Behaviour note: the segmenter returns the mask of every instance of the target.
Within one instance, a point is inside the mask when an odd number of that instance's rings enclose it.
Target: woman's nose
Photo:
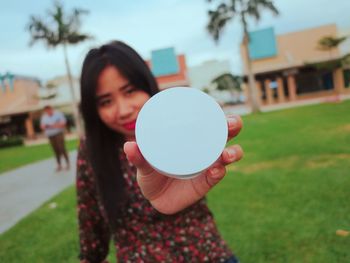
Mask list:
[[[118,114],[117,114],[119,119],[123,119],[127,118],[133,113],[133,109],[131,104],[125,99],[119,99],[117,102],[117,110]]]

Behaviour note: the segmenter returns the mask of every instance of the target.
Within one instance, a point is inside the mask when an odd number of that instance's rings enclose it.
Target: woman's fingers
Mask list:
[[[206,172],[207,184],[211,187],[218,183],[226,174],[226,168],[225,166],[232,163],[240,160],[243,156],[243,151],[240,145],[233,145],[225,148],[218,161],[213,164]],[[242,119],[237,115],[231,115],[227,117],[228,127],[228,140],[238,135],[243,126]]]
[[[233,145],[225,148],[220,157],[218,161],[213,164],[208,170],[210,176],[214,177],[218,176],[219,177],[221,176],[222,168],[226,168],[224,166],[240,160],[243,156],[243,151],[240,145],[236,144],[238,145]],[[129,161],[135,165],[139,171],[143,176],[147,175],[154,171],[154,170],[144,158],[141,153],[136,143],[137,142],[126,142],[124,145],[124,151]]]
[[[240,116],[236,115],[231,115],[227,117],[228,127],[228,140],[229,140],[238,135],[243,126],[243,122]]]
[[[206,171],[206,177],[207,183],[209,187],[207,191],[215,185],[221,180],[222,180],[226,173],[226,167],[222,164],[218,163],[216,164]]]
[[[136,142],[126,142],[124,145],[124,151],[126,155],[128,160],[133,164],[134,164],[140,173],[145,176],[149,174],[154,170],[143,157],[138,147]]]
[[[236,144],[238,145],[233,145],[228,147],[224,149],[223,153],[221,155],[220,161],[225,165],[238,161],[242,158],[244,153],[243,150],[240,145]]]
[[[225,176],[226,172],[226,165],[227,165],[240,160],[243,156],[243,152],[242,148],[238,145],[232,145],[234,146],[226,147],[221,156],[222,157],[212,165],[206,172],[206,177],[207,183],[210,188],[212,187],[220,181]]]

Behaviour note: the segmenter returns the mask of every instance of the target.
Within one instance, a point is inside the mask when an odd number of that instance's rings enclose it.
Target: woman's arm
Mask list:
[[[80,253],[79,257],[82,262],[103,262],[108,254],[110,235],[109,227],[104,217],[101,212],[98,201],[96,187],[94,181],[91,167],[87,160],[85,147],[83,141],[80,144],[77,161],[77,175],[76,179],[77,199],[77,206],[79,230],[80,246]]]

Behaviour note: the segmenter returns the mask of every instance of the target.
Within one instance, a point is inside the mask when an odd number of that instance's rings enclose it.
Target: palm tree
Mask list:
[[[64,57],[72,100],[72,106],[74,118],[77,125],[77,131],[79,135],[82,131],[79,120],[79,114],[76,96],[74,90],[72,76],[67,54],[67,45],[74,45],[91,38],[91,36],[80,32],[81,22],[80,16],[88,13],[86,10],[75,8],[69,13],[65,13],[63,5],[60,1],[55,1],[52,10],[47,11],[46,18],[49,20],[45,21],[38,16],[31,16],[27,28],[31,36],[31,40],[30,45],[32,45],[36,42],[43,41],[48,48],[55,48],[62,45],[63,49]]]
[[[339,37],[327,36],[323,36],[318,42],[318,49],[326,51],[329,51],[330,58],[332,58],[332,50],[336,48],[343,42],[347,39],[347,36]]]
[[[220,3],[215,10],[208,10],[209,22],[207,26],[207,29],[217,43],[223,30],[229,21],[231,21],[234,17],[238,17],[243,28],[243,39],[244,53],[247,63],[248,85],[249,95],[253,113],[260,111],[260,107],[258,97],[258,95],[255,84],[255,78],[252,69],[252,65],[248,50],[249,39],[247,19],[253,18],[257,21],[259,21],[261,17],[261,13],[264,9],[269,10],[276,15],[279,13],[272,0],[220,0]],[[217,0],[206,0],[209,2],[213,2]]]

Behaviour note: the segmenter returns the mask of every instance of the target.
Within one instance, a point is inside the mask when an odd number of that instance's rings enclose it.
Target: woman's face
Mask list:
[[[110,128],[124,135],[125,139],[130,140],[134,140],[135,136],[135,125],[138,114],[145,102],[150,98],[149,94],[142,90],[138,87],[134,87],[124,76],[122,76],[118,69],[113,66],[107,66],[101,73],[98,79],[96,92],[98,113],[102,121]]]

